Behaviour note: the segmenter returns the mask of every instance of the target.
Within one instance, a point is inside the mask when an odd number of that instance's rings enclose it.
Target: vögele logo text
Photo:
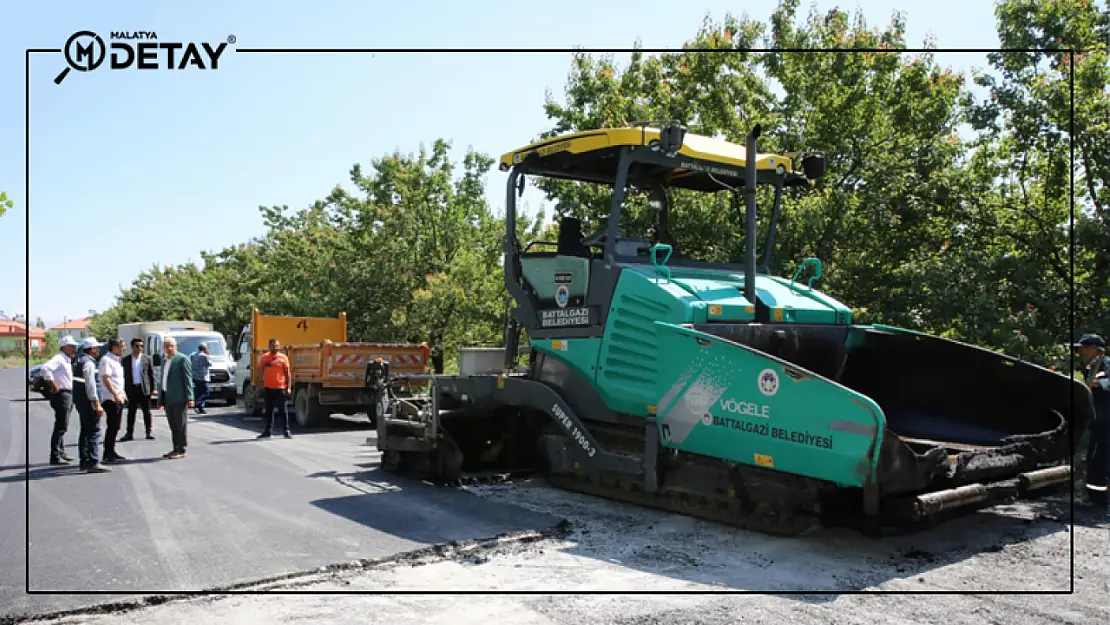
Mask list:
[[[219,68],[219,60],[229,44],[234,44],[236,40],[234,34],[215,45],[209,42],[174,42],[160,41],[154,31],[120,32],[110,32],[111,43],[106,45],[104,39],[93,31],[78,31],[67,39],[63,51],[67,65],[53,81],[59,85],[71,70],[89,72],[102,66],[107,59],[109,69],[118,70],[133,68],[143,70],[183,70],[193,68],[201,70],[215,70]]]
[[[769,406],[730,398],[723,398],[719,400],[719,406],[722,410],[739,415],[766,418],[770,417],[769,410]]]

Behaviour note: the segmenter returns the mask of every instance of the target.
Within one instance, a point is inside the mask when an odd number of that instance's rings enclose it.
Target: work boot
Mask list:
[[[96,463],[86,467],[83,472],[90,473],[104,473],[111,472],[111,469],[100,464],[100,463]]]
[[[133,434],[129,432],[124,436],[117,441],[118,442],[128,442],[134,440]]]
[[[153,432],[147,431],[146,435],[146,439],[149,440],[155,440],[155,438],[152,433]]]
[[[51,465],[57,466],[60,465],[69,465],[72,461],[71,459],[63,457],[51,457],[49,463]]]
[[[258,435],[257,439],[267,439],[272,438],[272,434],[270,431],[266,431]]]

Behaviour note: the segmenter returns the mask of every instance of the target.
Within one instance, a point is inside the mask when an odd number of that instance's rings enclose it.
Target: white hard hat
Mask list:
[[[99,341],[94,337],[91,336],[84,339],[81,344],[81,348],[86,350],[92,348],[99,346]]]
[[[72,336],[66,335],[60,340],[59,347],[74,346],[74,347],[79,346],[77,342]]]

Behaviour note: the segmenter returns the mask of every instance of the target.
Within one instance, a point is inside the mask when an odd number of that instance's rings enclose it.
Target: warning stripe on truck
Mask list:
[[[333,356],[335,365],[363,365],[367,364],[373,360],[380,358],[384,361],[389,362],[390,366],[406,366],[420,365],[424,364],[422,359],[419,355],[405,354],[395,354],[391,355],[381,354],[374,355],[358,354],[341,354]]]

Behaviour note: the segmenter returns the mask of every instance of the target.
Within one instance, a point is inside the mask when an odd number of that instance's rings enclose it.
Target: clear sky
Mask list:
[[[171,3],[127,1],[99,3],[69,1],[49,3],[12,2],[0,7],[4,36],[0,41],[0,186],[17,205],[0,218],[0,312],[43,318],[49,325],[110,307],[116,295],[145,268],[200,260],[200,250],[216,250],[263,233],[258,205],[306,206],[348,179],[350,167],[397,149],[411,153],[441,137],[452,140],[458,156],[469,146],[495,157],[529,142],[549,126],[542,109],[546,89],[561,99],[571,59],[567,54],[236,55],[229,49],[216,72],[72,72],[59,87],[51,82],[65,64],[62,54],[36,54],[31,61],[29,302],[27,296],[26,260],[28,218],[24,158],[24,48],[62,48],[70,33],[88,28],[106,37],[112,30],[155,31],[160,41],[223,41],[233,34],[239,47],[628,47],[638,38],[644,47],[677,48],[696,33],[706,14],[719,19],[729,12],[766,20],[773,2],[706,0],[682,3],[653,0],[566,0],[551,4],[497,0],[474,2],[260,1]],[[818,8],[862,9],[870,25],[884,27],[896,5],[907,14],[909,44],[916,47],[931,33],[938,47],[996,47],[992,1],[941,0],[888,2],[819,0]],[[964,70],[987,65],[984,54],[951,54],[938,56],[941,64]],[[501,209],[503,177],[494,170],[486,180],[492,206]],[[543,198],[534,192],[524,197],[536,209]]]

